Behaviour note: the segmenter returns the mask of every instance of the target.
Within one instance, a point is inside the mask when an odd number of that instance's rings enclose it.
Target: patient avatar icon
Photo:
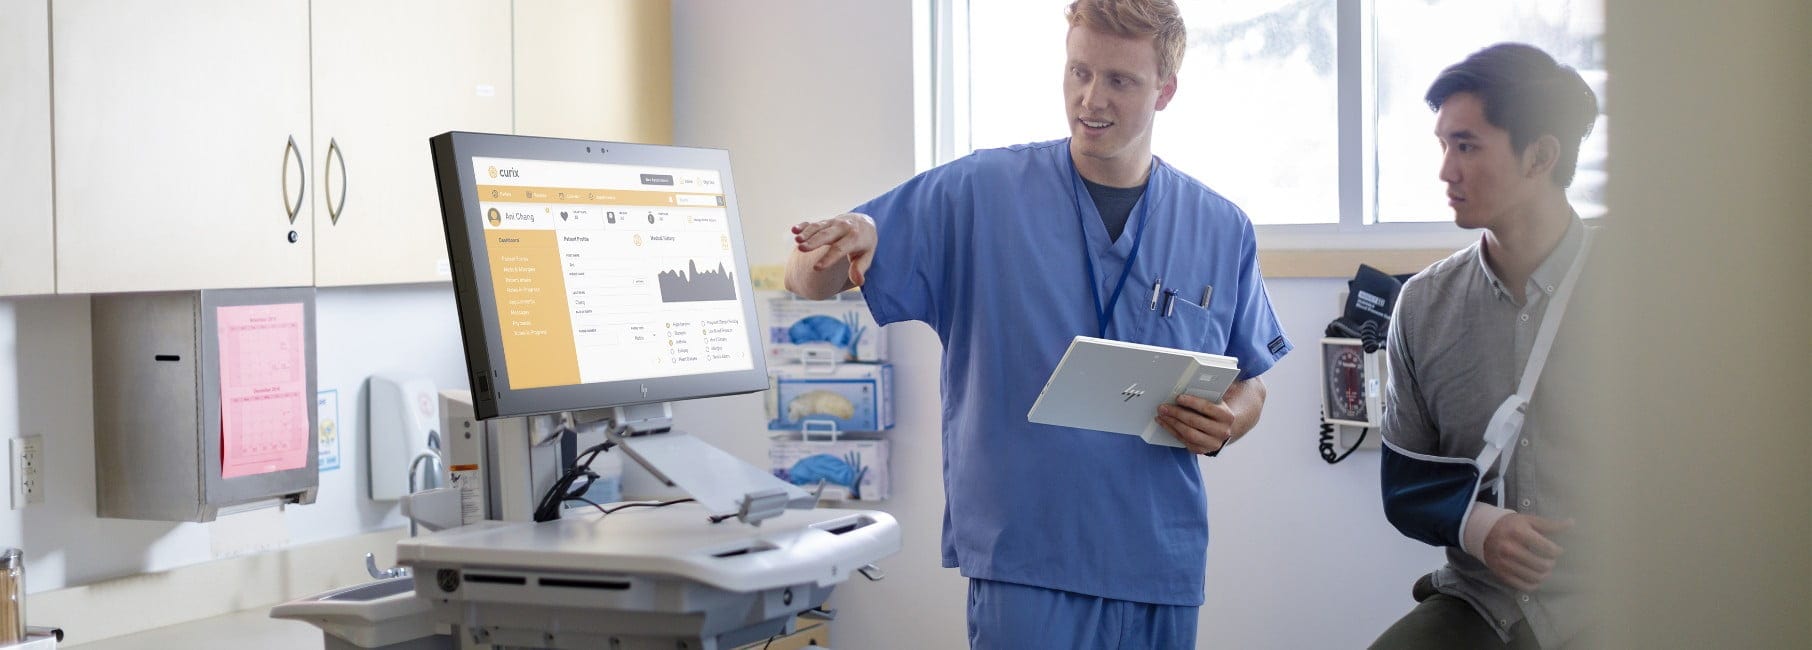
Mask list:
[[[494,207],[488,210],[487,215],[487,219],[492,227],[498,227],[501,223],[501,218],[499,210]]]

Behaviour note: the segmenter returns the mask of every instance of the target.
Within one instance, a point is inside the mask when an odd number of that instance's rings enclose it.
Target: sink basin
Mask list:
[[[322,600],[337,601],[364,601],[377,600],[405,593],[413,595],[413,581],[407,577],[399,577],[362,584],[340,590],[327,592],[315,597]]]
[[[429,619],[430,603],[415,597],[412,578],[406,576],[380,580],[332,590],[275,606],[270,613],[272,618],[304,621],[322,629],[328,649],[374,648],[396,650],[454,649],[452,636],[437,633],[435,624]]]

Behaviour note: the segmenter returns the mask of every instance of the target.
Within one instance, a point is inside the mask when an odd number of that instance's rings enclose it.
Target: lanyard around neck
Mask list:
[[[1081,204],[1082,191],[1079,179],[1080,175],[1066,146],[1064,156],[1069,168],[1072,187],[1072,197],[1082,240],[1082,248],[1091,296],[1091,305],[1096,309],[1098,328],[1098,338],[1107,338],[1107,332],[1115,308],[1139,253],[1148,216],[1149,206],[1152,201],[1150,179],[1151,173],[1155,173],[1155,166],[1148,175],[1144,193],[1139,199],[1132,218],[1138,222],[1134,236],[1133,245],[1114,289],[1105,307],[1101,303],[1093,261],[1094,256],[1088,242],[1086,217]]]

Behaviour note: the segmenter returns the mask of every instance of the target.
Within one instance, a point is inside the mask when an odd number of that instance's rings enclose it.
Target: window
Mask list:
[[[1375,3],[1376,126],[1378,222],[1443,221],[1451,218],[1437,174],[1441,151],[1434,145],[1432,117],[1423,97],[1428,85],[1442,69],[1483,46],[1502,41],[1519,41],[1539,47],[1562,63],[1577,68],[1604,105],[1601,2],[1580,0],[1551,0],[1506,2],[1390,0]],[[1582,143],[1574,182],[1568,194],[1583,217],[1602,217],[1605,150],[1605,119],[1601,113],[1590,136]]]
[[[1451,221],[1438,174],[1440,149],[1433,135],[1433,115],[1421,97],[1440,69],[1489,44],[1509,40],[1532,43],[1579,70],[1603,101],[1602,0],[1243,0],[1179,0],[1190,33],[1177,96],[1156,122],[1154,153],[1240,204],[1267,233],[1266,240],[1292,247],[1351,246],[1355,235],[1431,235],[1421,241],[1455,241],[1452,225],[1411,223]],[[938,114],[940,163],[975,149],[1066,137],[1061,83],[1067,0],[938,0],[934,12],[941,108]],[[1584,217],[1602,215],[1605,127],[1603,115],[1582,148],[1571,196]]]

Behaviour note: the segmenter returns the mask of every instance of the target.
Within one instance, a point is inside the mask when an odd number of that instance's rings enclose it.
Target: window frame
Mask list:
[[[1479,234],[1457,228],[1452,222],[1379,222],[1376,165],[1370,161],[1376,136],[1376,54],[1374,0],[1336,0],[1336,65],[1338,188],[1338,222],[1329,224],[1255,224],[1262,258],[1284,262],[1287,269],[1266,265],[1268,277],[1337,277],[1350,275],[1354,266],[1347,261],[1372,257],[1388,260],[1387,272],[1414,272],[1479,238]],[[918,0],[921,17],[918,85],[925,119],[919,120],[919,149],[916,158],[920,172],[971,151],[968,6],[976,0]]]

